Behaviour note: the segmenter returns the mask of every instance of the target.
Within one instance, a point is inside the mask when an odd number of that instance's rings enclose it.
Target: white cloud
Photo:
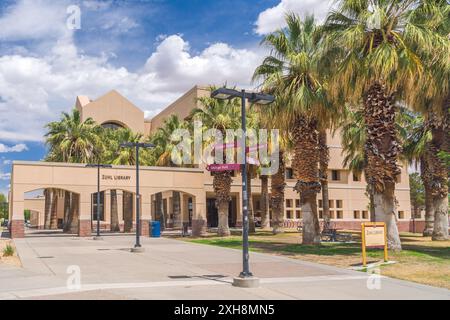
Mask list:
[[[57,38],[70,31],[64,26],[67,18],[66,8],[67,6],[65,1],[54,1],[50,6],[48,0],[21,0],[6,9],[6,13],[0,18],[0,39],[5,40],[20,40]]]
[[[9,147],[1,143],[0,144],[0,153],[7,153],[18,152],[22,152],[28,150],[27,146],[24,144],[19,144]]]
[[[12,160],[6,159],[4,160],[3,160],[2,164],[4,165],[8,165],[12,164]]]
[[[7,181],[9,181],[11,176],[11,174],[10,173],[6,173],[0,172],[0,180]]]
[[[46,55],[38,58],[22,55],[10,55],[0,56],[0,91],[2,95],[0,110],[2,117],[0,121],[0,141],[42,141],[44,131],[43,126],[58,117],[61,111],[67,111],[73,106],[77,95],[86,95],[94,99],[102,95],[112,89],[116,89],[132,101],[149,115],[153,115],[196,84],[215,84],[220,85],[226,82],[230,85],[249,86],[253,69],[261,62],[261,55],[256,51],[233,48],[223,43],[213,44],[195,56],[189,52],[189,44],[180,35],[172,35],[163,40],[139,72],[131,72],[123,67],[115,67],[108,63],[109,56],[104,55],[97,57],[82,55],[74,44],[72,37],[64,36],[58,40]]]
[[[264,35],[286,26],[285,19],[286,12],[292,12],[297,13],[303,16],[307,14],[314,14],[319,21],[324,19],[333,1],[331,0],[281,0],[281,2],[276,6],[263,11],[259,16],[255,24],[256,25],[255,32],[260,35]]]
[[[153,116],[193,86],[197,84],[224,84],[249,87],[252,73],[257,65],[261,62],[263,54],[259,49],[238,49],[224,43],[214,43],[199,53],[193,54],[188,43],[181,35],[165,35],[157,38],[157,47],[139,71],[133,72],[124,67],[115,67],[108,62],[115,54],[103,54],[99,52],[97,56],[87,55],[75,45],[73,32],[68,32],[65,24],[67,0],[58,1],[42,0],[22,0],[7,8],[0,18],[0,38],[10,42],[10,49],[18,45],[14,41],[22,39],[33,40],[34,45],[5,52],[0,57],[0,141],[16,143],[30,141],[42,141],[45,124],[58,118],[62,111],[68,111],[74,106],[76,95],[86,95],[94,99],[113,89],[117,90],[146,112],[145,116]],[[103,27],[114,32],[123,32],[136,26],[132,18],[126,19],[126,12],[119,13],[110,8],[111,1],[84,1],[79,3],[82,8],[82,19],[92,10],[108,15],[116,23],[102,24],[108,20],[99,19],[96,23],[99,29]]]

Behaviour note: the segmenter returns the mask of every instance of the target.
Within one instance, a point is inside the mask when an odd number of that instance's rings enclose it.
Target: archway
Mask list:
[[[42,188],[24,192],[24,212],[25,234],[30,235],[35,235],[56,234],[61,233],[71,235],[77,234],[79,229],[79,212],[80,194],[69,190],[58,188]]]
[[[135,232],[136,220],[136,208],[135,193],[122,189],[107,189],[100,192],[100,231],[103,233],[128,233]],[[93,193],[91,196],[91,202],[92,232],[96,232],[97,228],[97,193]]]
[[[178,232],[184,229],[186,231],[192,227],[193,216],[196,209],[196,197],[189,193],[178,190],[166,190],[151,195],[151,215],[153,221],[160,221],[161,229],[167,231],[176,231]]]

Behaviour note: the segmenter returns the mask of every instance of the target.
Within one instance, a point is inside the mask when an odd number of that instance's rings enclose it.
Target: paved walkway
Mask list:
[[[102,241],[72,237],[33,237],[14,240],[23,264],[23,268],[16,268],[0,265],[0,299],[187,299],[191,300],[218,299],[450,299],[450,291],[383,277],[371,276],[365,273],[331,267],[287,258],[255,253],[251,253],[251,268],[253,273],[261,279],[261,287],[253,289],[236,288],[231,285],[232,277],[238,275],[241,269],[241,252],[236,250],[182,242],[177,240],[163,238],[157,239],[141,238],[146,251],[142,253],[132,253],[128,250],[134,242],[134,236],[104,236]],[[68,278],[73,285],[73,272],[79,269],[81,273],[81,287],[77,289],[67,287]]]

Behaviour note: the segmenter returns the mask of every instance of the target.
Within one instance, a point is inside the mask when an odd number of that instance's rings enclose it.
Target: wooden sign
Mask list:
[[[367,262],[366,249],[369,248],[384,248],[384,261],[386,262],[388,261],[387,242],[387,235],[386,226],[384,222],[370,222],[361,224],[362,228],[361,230],[362,244],[363,266],[366,266]]]

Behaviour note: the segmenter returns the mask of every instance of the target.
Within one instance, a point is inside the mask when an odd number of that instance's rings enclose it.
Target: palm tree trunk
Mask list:
[[[401,251],[401,244],[396,221],[395,190],[395,183],[396,177],[402,172],[397,164],[398,158],[401,148],[397,141],[397,137],[395,120],[396,114],[396,107],[393,94],[389,94],[385,86],[375,82],[364,96],[364,105],[365,103],[364,115],[367,135],[365,147],[365,151],[367,155],[367,170],[371,185],[373,189],[374,208],[376,221],[386,223],[387,229],[388,247],[392,250]]]
[[[52,201],[50,219],[50,229],[52,230],[56,230],[58,227],[57,211],[58,205],[58,192],[55,190],[53,190],[52,193]]]
[[[72,222],[71,211],[71,194],[69,191],[65,191],[64,194],[64,223],[63,232],[67,232],[70,230],[70,226]]]
[[[247,190],[248,208],[249,228],[249,233],[255,233],[256,231],[255,221],[254,214],[253,206],[252,189],[251,184],[252,176],[252,172],[251,165],[247,165]]]
[[[322,190],[322,215],[326,226],[330,225],[331,216],[330,218],[329,202],[328,179],[329,150],[327,143],[327,134],[326,130],[321,130],[319,133],[319,150],[320,154],[319,161],[319,173]]]
[[[174,228],[181,228],[182,226],[181,207],[181,193],[177,191],[174,191],[173,194],[173,211],[174,215],[173,222]]]
[[[112,190],[110,191],[111,197],[111,221],[110,230],[113,232],[120,232],[120,227],[118,213],[118,205],[117,190]]]
[[[79,215],[79,195],[74,193],[70,193],[71,200],[70,201],[71,205],[70,206],[70,217],[71,219],[69,232],[72,233],[78,233]]]
[[[434,227],[434,209],[432,199],[432,192],[429,177],[430,179],[430,175],[427,162],[426,161],[427,156],[423,156],[420,160],[421,170],[421,178],[424,186],[425,202],[425,227],[423,233],[423,237],[428,237],[432,236]]]
[[[317,195],[320,191],[321,187],[319,180],[319,146],[317,126],[317,121],[314,119],[308,119],[305,117],[299,117],[296,121],[294,129],[292,133],[294,142],[294,155],[292,163],[294,172],[297,182],[294,190],[299,193],[301,206],[303,215],[303,233],[302,231],[303,244],[320,244],[321,239],[320,234],[320,228],[317,209]]]
[[[450,95],[443,105],[441,117],[434,116],[433,121],[430,121],[431,125],[432,139],[427,148],[427,161],[430,174],[430,180],[432,187],[431,192],[434,214],[434,227],[432,235],[432,240],[437,241],[445,241],[449,239],[448,193],[448,169],[445,163],[438,155],[441,151],[450,152],[450,118],[449,114],[450,102]]]
[[[165,219],[163,201],[163,194],[160,192],[155,195],[156,213],[156,219],[160,221],[161,230],[164,230],[166,225],[165,223]]]
[[[272,228],[274,234],[283,233],[284,231],[284,200],[285,202],[284,192],[286,184],[285,181],[285,173],[284,152],[280,150],[279,155],[279,161],[278,170],[276,174],[272,175],[271,180],[271,185],[270,204],[272,211]]]
[[[48,230],[49,228],[50,230],[50,219],[51,215],[52,199],[52,190],[50,189],[46,189],[44,190],[45,202],[44,223],[44,229]]]
[[[219,218],[218,225],[218,236],[228,236],[231,234],[230,232],[228,220],[229,212],[229,203],[231,200],[230,193],[232,180],[231,176],[231,172],[227,171],[222,172],[215,172],[214,174],[213,185],[216,196],[216,206],[218,209],[218,214]]]
[[[260,176],[261,182],[261,227],[262,229],[266,229],[270,227],[269,212],[269,202],[268,181],[268,176]]]

